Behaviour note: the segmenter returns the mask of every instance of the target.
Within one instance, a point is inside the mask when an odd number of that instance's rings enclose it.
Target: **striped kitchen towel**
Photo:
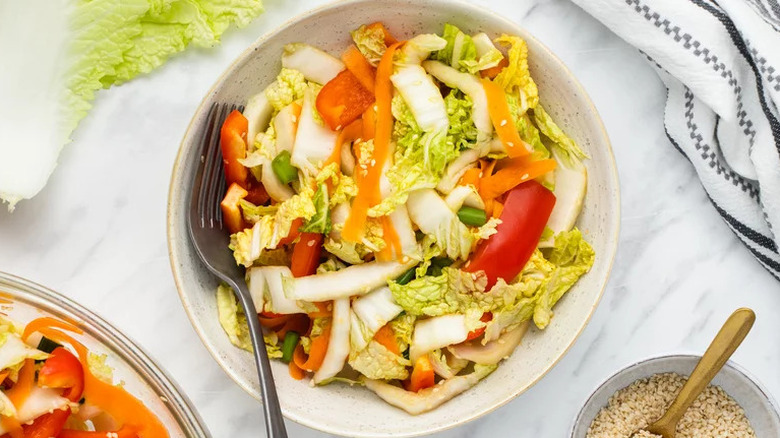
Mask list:
[[[664,121],[667,138],[694,166],[715,209],[763,266],[774,276],[780,279],[780,147],[780,124],[778,114],[780,103],[780,0],[599,0],[572,0],[643,53],[658,71],[668,90]]]

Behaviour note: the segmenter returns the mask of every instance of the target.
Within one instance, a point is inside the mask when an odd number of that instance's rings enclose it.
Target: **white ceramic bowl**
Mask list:
[[[531,72],[539,87],[542,103],[555,119],[592,157],[587,163],[589,177],[586,200],[578,225],[598,254],[591,272],[583,277],[557,306],[551,325],[543,332],[532,330],[514,354],[483,382],[436,410],[414,417],[388,405],[364,388],[335,384],[313,389],[307,381],[295,381],[289,377],[286,365],[276,362],[273,368],[284,415],[297,422],[330,433],[353,436],[408,436],[423,435],[455,426],[476,418],[508,402],[529,388],[554,366],[574,342],[589,320],[605,287],[617,246],[619,221],[618,179],[610,144],[598,114],[585,92],[569,71],[552,53],[516,24],[475,5],[442,0],[426,1],[400,0],[355,0],[337,3],[306,13],[260,39],[245,51],[216,82],[196,112],[184,137],[173,172],[168,205],[168,241],[173,273],[184,306],[197,332],[210,352],[230,377],[249,393],[259,399],[259,389],[251,356],[233,347],[218,323],[215,302],[216,281],[201,265],[188,239],[185,208],[200,147],[198,143],[208,110],[214,102],[243,103],[250,96],[264,89],[278,74],[283,45],[294,42],[307,42],[338,55],[350,42],[349,30],[374,21],[383,21],[397,38],[406,38],[422,32],[441,32],[444,22],[451,22],[468,33],[484,31],[493,37],[505,33],[518,35],[528,40]]]
[[[607,405],[609,398],[617,391],[628,386],[636,380],[643,379],[659,373],[675,373],[685,376],[689,376],[702,356],[692,355],[670,355],[640,361],[621,370],[601,384],[587,400],[575,420],[570,438],[585,438],[590,425],[600,410]],[[719,386],[743,408],[758,438],[772,438],[780,436],[780,419],[776,403],[765,389],[743,369],[732,362],[727,362],[713,380],[714,385]]]
[[[190,402],[173,381],[152,360],[146,353],[115,328],[87,309],[73,302],[68,298],[37,284],[0,271],[0,312],[16,322],[25,325],[33,319],[41,317],[50,317],[71,322],[82,329],[84,333],[73,336],[93,352],[107,355],[107,364],[113,369],[115,377],[124,382],[124,387],[157,416],[168,431],[171,438],[204,438],[210,436]]]

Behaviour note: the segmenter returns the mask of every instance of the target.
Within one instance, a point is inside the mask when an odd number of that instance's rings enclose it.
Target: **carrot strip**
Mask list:
[[[5,380],[8,377],[9,373],[8,371],[4,371],[0,373],[0,384],[2,384]]]
[[[283,315],[274,317],[269,317],[259,316],[258,318],[262,326],[268,328],[272,330],[276,330],[284,326],[288,321],[292,315]]]
[[[382,169],[388,157],[390,140],[392,132],[393,118],[391,111],[391,103],[393,92],[393,86],[390,80],[393,70],[393,55],[401,43],[395,43],[386,50],[378,66],[375,84],[376,126],[372,159],[366,169],[357,169],[357,174],[356,182],[358,186],[358,193],[352,204],[352,208],[342,231],[343,239],[353,242],[359,242],[364,231],[368,209],[380,201],[379,182]]]
[[[391,352],[397,355],[400,354],[399,348],[396,339],[395,334],[389,324],[385,324],[374,336],[374,340],[385,347]]]
[[[492,214],[491,212],[493,218],[499,218],[503,210],[503,203],[502,203],[497,200],[493,200],[492,210]]]
[[[331,300],[326,302],[314,302],[318,309],[317,311],[308,313],[309,318],[328,317],[332,316],[332,310],[328,307],[332,304]]]
[[[499,137],[504,145],[508,155],[513,158],[526,156],[530,154],[523,141],[520,137],[511,115],[504,90],[498,85],[487,79],[482,80],[484,90],[488,101],[488,109],[492,123]]]
[[[8,417],[2,416],[0,419],[0,423],[7,432],[3,437],[8,436],[11,438],[24,438],[24,432],[23,428],[21,424],[16,418],[12,417]]]
[[[497,163],[497,160],[492,160],[480,159],[479,162],[480,169],[482,170],[481,178],[487,177],[492,175]]]
[[[471,168],[466,170],[459,180],[458,184],[463,186],[472,185],[478,190],[480,185],[480,175],[484,172],[479,168]]]
[[[293,331],[301,335],[305,334],[309,331],[309,327],[311,322],[307,315],[303,314],[296,314],[291,316],[283,326],[276,332],[278,337],[282,340],[289,331]]]
[[[35,382],[35,376],[36,372],[34,359],[26,359],[19,373],[17,381],[10,389],[6,391],[6,395],[8,398],[17,409],[21,407],[24,402],[29,396],[32,388]]]
[[[337,137],[335,147],[332,153],[324,163],[325,166],[335,163],[341,163],[341,150],[345,143],[350,143],[360,138],[363,132],[363,124],[362,120],[356,120],[340,130]],[[332,188],[328,182],[329,188]]]
[[[301,343],[299,343],[294,350],[292,362],[294,362],[298,368],[303,369],[305,364],[307,360],[307,356],[305,352]]]
[[[370,64],[353,43],[341,56],[341,58],[347,68],[361,83],[366,89],[372,92],[374,91],[374,84],[376,72],[375,68]]]
[[[312,339],[308,357],[305,362],[304,362],[298,366],[307,371],[315,371],[319,369],[323,362],[328,348],[331,327],[328,324],[323,330],[323,332],[318,336]]]
[[[296,380],[301,380],[306,376],[306,372],[296,364],[294,360],[291,360],[289,364],[289,373],[292,378]]]
[[[372,105],[364,112],[362,116],[363,128],[363,140],[369,140],[375,138],[376,120],[376,111]]]
[[[492,79],[496,77],[503,69],[510,64],[505,56],[499,63],[499,64],[495,66],[481,71],[480,73],[481,77],[486,78]]]
[[[40,331],[41,328],[59,328],[79,334],[84,333],[81,329],[72,324],[50,317],[40,317],[28,323],[25,328],[22,335],[22,339],[26,340],[33,333]]]
[[[399,237],[393,225],[388,216],[382,216],[380,219],[383,231],[383,238],[386,244],[384,248],[375,254],[378,261],[389,261],[394,259],[394,253],[395,255],[395,259],[401,260],[402,256],[403,257],[401,245]]]
[[[516,158],[512,159],[508,159],[506,165],[492,175],[482,179],[479,191],[481,197],[485,200],[490,199],[494,199],[518,185],[524,182],[535,178],[555,169],[556,165],[555,160],[551,159],[533,161],[529,161],[525,158]]]

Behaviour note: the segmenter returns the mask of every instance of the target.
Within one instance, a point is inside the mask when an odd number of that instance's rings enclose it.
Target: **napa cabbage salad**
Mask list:
[[[0,315],[0,435],[4,437],[114,438],[161,438],[170,436],[161,421],[139,400],[123,388],[124,383],[114,378],[112,368],[106,363],[107,355],[93,353],[74,337],[83,331],[69,323],[49,317],[42,317],[21,325]]]
[[[272,85],[248,99],[243,110],[230,113],[221,129],[221,145],[229,187],[221,205],[236,262],[247,268],[247,280],[261,323],[266,328],[265,343],[270,356],[288,363],[291,376],[320,386],[336,381],[364,385],[389,403],[415,415],[433,409],[477,383],[513,352],[531,323],[539,330],[550,324],[555,304],[593,264],[595,253],[575,225],[586,191],[585,154],[544,109],[528,66],[528,48],[524,39],[506,34],[493,39],[484,33],[469,35],[449,23],[440,34],[420,34],[400,42],[379,22],[351,31],[353,41],[338,58],[303,42],[284,47],[281,70]],[[220,323],[234,345],[250,350],[246,319],[229,288],[220,285],[217,296]]]

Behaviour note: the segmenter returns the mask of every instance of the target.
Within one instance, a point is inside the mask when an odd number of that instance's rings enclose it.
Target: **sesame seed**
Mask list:
[[[338,125],[336,128],[336,132],[337,131],[342,129],[342,125]]]
[[[297,116],[293,115],[291,118],[293,123],[297,123],[298,120]]]
[[[308,241],[307,244],[308,247],[313,247],[316,243],[316,241],[312,239],[313,240]]]
[[[506,123],[508,123],[506,119],[504,119],[500,122],[500,126],[502,126],[502,127],[506,125],[508,124]]]
[[[523,174],[521,178],[521,180],[524,180],[528,179],[529,175],[530,174],[525,173],[527,174]]]
[[[507,146],[510,147],[514,147],[514,143],[512,142],[507,142]]]
[[[374,159],[372,159],[370,163],[370,164],[372,167],[376,165],[376,160]]]
[[[661,417],[682,388],[688,378],[672,373],[666,373],[639,380],[613,394],[606,407],[602,408],[590,425],[586,438],[610,438],[627,437],[635,430],[646,427],[651,423]],[[756,436],[742,408],[727,394],[719,387],[710,385],[693,403],[677,425],[676,436],[680,438],[709,438],[713,437],[752,438]],[[654,438],[660,436],[644,431],[637,433],[636,438]]]

